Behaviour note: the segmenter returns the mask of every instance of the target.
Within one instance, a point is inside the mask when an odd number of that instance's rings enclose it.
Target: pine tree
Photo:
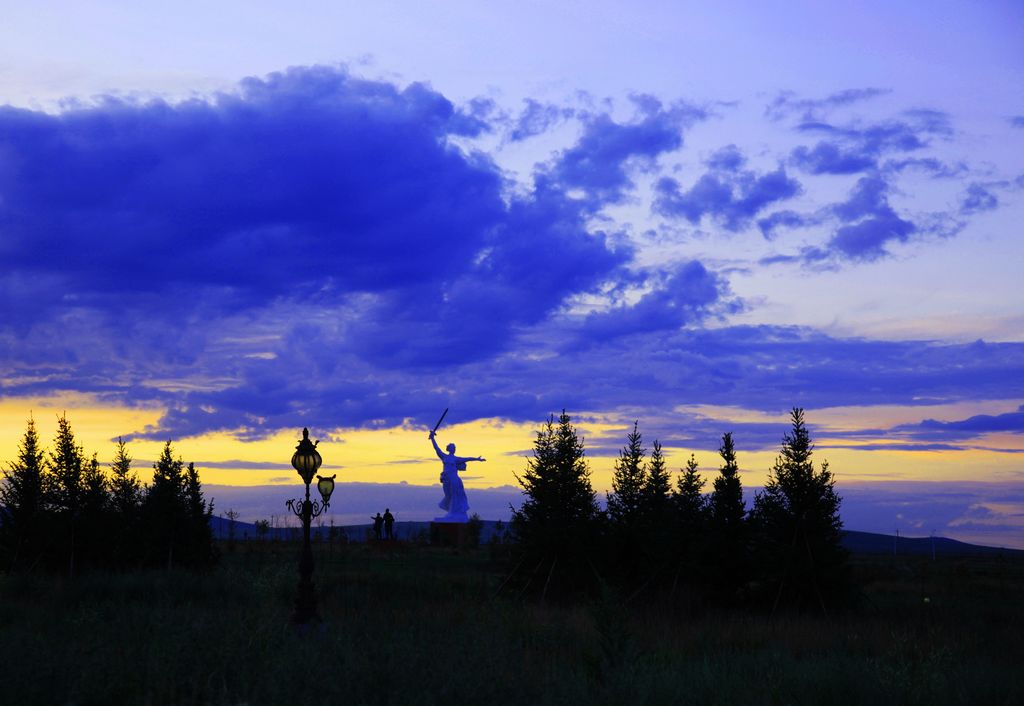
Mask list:
[[[107,481],[102,471],[96,453],[84,466],[82,477],[82,494],[79,520],[81,555],[90,566],[105,563],[110,559],[109,544],[109,497]]]
[[[610,569],[609,573],[615,575],[627,585],[635,586],[649,579],[654,561],[650,541],[651,519],[649,502],[647,469],[644,460],[646,453],[642,443],[642,436],[635,421],[633,431],[627,434],[627,443],[621,450],[614,466],[612,481],[612,492],[607,495],[607,509],[609,524],[609,544],[605,552],[605,557]]]
[[[671,505],[671,481],[660,442],[656,440],[653,443],[653,449],[648,463],[645,487],[646,504],[656,525],[661,525],[668,519]]]
[[[112,507],[121,525],[130,524],[137,515],[142,496],[142,487],[139,478],[131,469],[132,457],[128,454],[127,445],[119,436],[117,444],[117,450],[114,460],[111,465],[110,483]]]
[[[58,537],[63,537],[67,549],[69,575],[74,575],[77,552],[76,543],[77,528],[84,490],[83,483],[83,474],[85,463],[83,449],[78,445],[66,416],[62,415],[58,420],[58,427],[49,461],[46,488],[48,504],[56,515],[54,519]]]
[[[47,515],[46,500],[44,493],[45,454],[40,445],[33,419],[30,418],[18,452],[17,460],[5,472],[0,488],[0,560],[4,566],[15,568],[27,568],[33,566],[41,557]]]
[[[745,518],[745,507],[732,433],[724,433],[719,451],[723,461],[719,474],[714,480],[709,506],[711,540],[709,546],[713,560],[711,567],[711,578],[718,590],[718,597],[726,603],[732,602],[739,590],[748,578],[749,570],[749,550],[747,544],[747,528]]]
[[[717,529],[742,527],[745,515],[745,507],[732,433],[724,433],[719,451],[723,461],[719,474],[714,480],[709,506],[711,518]]]
[[[117,449],[110,471],[111,543],[111,549],[114,555],[114,563],[123,566],[133,565],[141,559],[143,545],[140,535],[142,529],[141,516],[141,506],[143,498],[143,490],[140,480],[131,467],[132,459],[128,452],[127,445],[122,438],[118,438]]]
[[[82,478],[85,466],[84,450],[77,443],[67,417],[63,415],[58,418],[58,427],[54,442],[54,447],[50,454],[48,481],[48,502],[55,511],[64,516],[73,516],[77,514],[81,504],[84,490]]]
[[[202,566],[210,564],[215,558],[211,521],[213,510],[213,501],[205,501],[198,472],[195,468],[194,464],[190,462],[187,467],[185,478],[185,498],[187,510],[187,519],[189,530],[188,536],[189,544],[187,551],[190,563],[196,566]]]
[[[674,514],[674,537],[673,548],[677,562],[673,586],[673,590],[681,578],[692,585],[701,583],[706,577],[699,572],[699,568],[705,563],[709,503],[702,493],[706,482],[699,472],[699,465],[692,453],[679,477],[672,495]]]
[[[642,444],[642,436],[638,429],[638,422],[635,422],[633,431],[627,435],[627,444],[620,451],[619,457],[615,462],[612,480],[612,492],[607,495],[607,510],[611,524],[615,528],[632,530],[640,524],[647,508],[646,503],[647,470],[644,461],[646,454]]]
[[[702,492],[706,482],[699,472],[699,466],[694,454],[691,454],[681,475],[677,480],[676,488],[673,493],[672,498],[676,511],[677,521],[683,531],[694,529],[702,525],[707,518],[708,510],[708,503]]]
[[[512,512],[511,529],[518,542],[525,563],[538,563],[528,576],[523,591],[533,586],[536,592],[546,591],[558,567],[555,591],[563,594],[578,589],[592,573],[590,555],[594,550],[600,513],[591,481],[583,443],[572,424],[569,415],[563,410],[556,423],[553,415],[536,434],[533,453],[522,476],[516,476],[525,496],[522,506]],[[534,581],[543,572],[547,577]]]
[[[94,453],[91,459],[84,465],[82,479],[82,500],[83,512],[86,507],[91,506],[97,510],[105,510],[109,501],[108,483],[100,467],[97,454]]]
[[[176,549],[179,554],[183,545],[187,542],[188,528],[186,505],[184,501],[185,491],[184,463],[180,458],[174,459],[172,445],[169,440],[165,445],[158,460],[154,465],[153,482],[147,489],[143,505],[143,511],[147,533],[148,543],[154,553],[150,559],[155,563],[165,563],[169,569],[174,565]]]
[[[795,607],[803,609],[815,604],[824,611],[830,599],[840,597],[847,585],[846,553],[841,544],[842,523],[839,512],[841,500],[834,488],[834,478],[825,460],[817,471],[812,460],[814,447],[804,421],[803,408],[793,408],[791,415],[791,430],[783,436],[781,450],[771,470],[763,492],[755,497],[752,519],[762,546],[765,573],[779,586],[774,601],[776,606],[782,598]]]

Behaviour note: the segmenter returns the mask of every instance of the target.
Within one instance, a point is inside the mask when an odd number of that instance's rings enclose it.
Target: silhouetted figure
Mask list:
[[[484,457],[460,457],[455,455],[456,445],[450,442],[446,447],[448,454],[443,453],[435,440],[435,432],[431,431],[429,436],[436,453],[443,463],[443,470],[439,477],[444,491],[444,498],[439,504],[440,508],[446,511],[446,516],[435,518],[435,522],[468,522],[468,513],[469,506],[462,479],[458,476],[458,471],[465,470],[467,461],[485,461]]]
[[[388,507],[386,509],[383,518],[385,538],[392,541],[394,538],[394,523],[395,519]]]
[[[373,518],[373,526],[375,537],[378,541],[382,539],[382,528],[385,520],[384,519],[379,512]]]

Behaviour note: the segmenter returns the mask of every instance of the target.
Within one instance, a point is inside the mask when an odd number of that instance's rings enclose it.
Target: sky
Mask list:
[[[450,410],[438,440],[487,459],[465,473],[470,505],[487,519],[507,518],[538,425],[565,408],[584,437],[597,490],[608,490],[615,456],[636,420],[647,444],[660,440],[674,469],[694,453],[710,481],[722,433],[733,432],[748,496],[764,483],[795,405],[805,409],[819,460],[829,459],[849,529],[953,538],[1024,549],[1024,237],[1024,8],[1019,3],[447,2],[16,3],[0,0],[0,461],[12,461],[30,415],[46,440],[65,413],[86,451],[109,463],[117,437],[126,438],[142,478],[166,441],[198,468],[218,511],[237,508],[248,522],[280,512],[299,480],[287,462],[306,425],[340,484],[331,507],[339,522],[357,521],[389,504],[401,520],[431,519],[440,467],[425,436],[445,408]]]

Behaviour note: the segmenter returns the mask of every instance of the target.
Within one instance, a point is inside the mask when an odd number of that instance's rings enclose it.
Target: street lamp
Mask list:
[[[299,564],[299,583],[292,623],[303,624],[320,621],[317,611],[315,588],[312,579],[314,564],[310,542],[310,534],[311,520],[326,511],[329,506],[329,500],[334,488],[334,479],[336,474],[329,477],[316,476],[318,480],[317,486],[322,498],[322,502],[310,499],[310,485],[316,472],[322,464],[322,459],[316,448],[319,442],[310,442],[308,428],[303,428],[303,437],[298,444],[291,462],[305,484],[305,500],[293,499],[286,502],[288,509],[301,519],[303,527],[303,546]]]

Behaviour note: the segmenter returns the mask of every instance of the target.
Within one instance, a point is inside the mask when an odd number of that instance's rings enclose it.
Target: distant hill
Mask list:
[[[1001,553],[1024,554],[1023,550],[1001,548],[971,544],[943,537],[923,537],[915,538],[857,531],[844,531],[842,541],[844,546],[853,553],[868,554],[890,554],[931,556],[934,550],[935,556],[993,555]]]
[[[855,554],[893,554],[895,548],[896,555],[932,556],[933,551],[936,556],[965,556],[1010,553],[1024,555],[1024,551],[971,544],[942,537],[921,537],[917,538],[848,530],[842,532],[842,543],[846,549]],[[372,525],[368,523],[334,527],[337,538],[344,535],[349,542],[363,542],[372,536]],[[429,522],[402,521],[395,523],[395,531],[398,539],[407,541],[429,531]],[[259,539],[253,523],[235,522],[235,540],[242,541]],[[302,529],[295,527],[272,528],[267,538],[282,539],[300,539]],[[216,538],[227,539],[229,535],[229,520],[215,515],[210,521]],[[484,520],[481,535],[481,542],[487,543],[497,530],[497,521]],[[328,539],[329,526],[319,528],[315,526],[311,529],[315,538],[319,531],[324,542]],[[503,528],[507,530],[509,523],[503,522]]]

